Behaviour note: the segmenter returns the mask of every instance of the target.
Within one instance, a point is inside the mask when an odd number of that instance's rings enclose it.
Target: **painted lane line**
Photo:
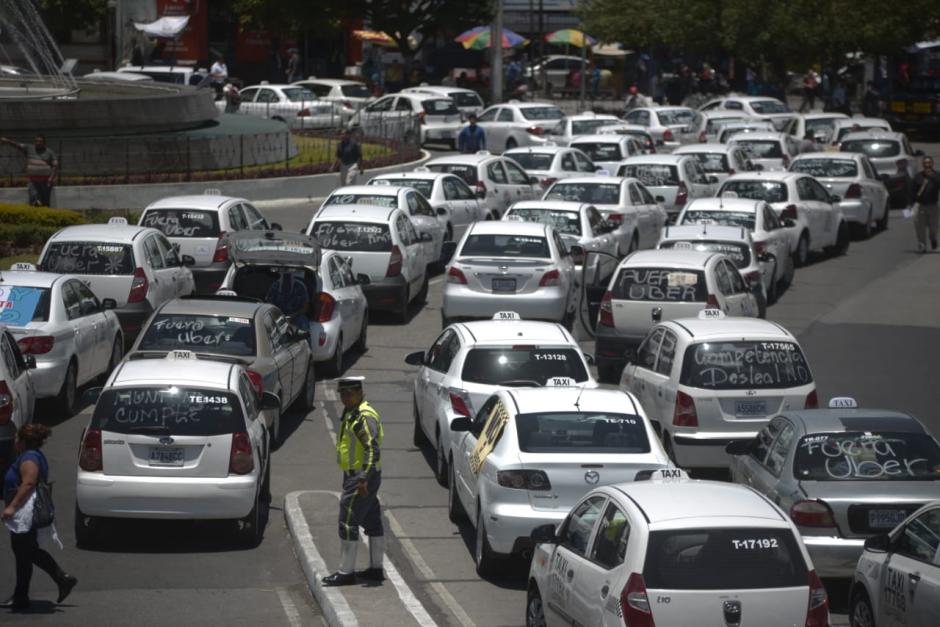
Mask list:
[[[295,604],[291,598],[287,589],[281,587],[276,588],[276,593],[286,616],[291,627],[301,627],[303,623],[301,616]]]
[[[420,626],[437,627],[437,623],[434,621],[408,585],[390,559],[387,554],[383,554],[385,577],[390,580],[394,586],[402,603]]]

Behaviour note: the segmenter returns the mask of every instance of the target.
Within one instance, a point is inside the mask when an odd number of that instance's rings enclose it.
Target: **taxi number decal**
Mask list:
[[[885,605],[886,613],[897,618],[903,623],[905,620],[904,615],[906,612],[906,591],[905,574],[898,570],[891,568],[886,568],[885,583],[883,589],[883,597]]]
[[[471,471],[478,476],[486,457],[491,453],[502,433],[503,428],[508,420],[509,416],[502,404],[497,402],[488,417],[482,432],[470,457],[469,463]]]
[[[228,400],[226,397],[214,396],[190,395],[188,400],[192,403],[205,404],[228,404]]]
[[[732,539],[731,542],[732,547],[736,550],[754,550],[779,548],[779,543],[777,538],[754,538],[752,539],[746,539],[742,540]]]
[[[761,342],[760,345],[762,349],[767,350],[773,350],[792,351],[796,350],[796,345],[791,343],[773,342]]]
[[[549,353],[541,354],[537,353],[533,354],[533,358],[538,361],[567,361],[567,356],[563,354]]]

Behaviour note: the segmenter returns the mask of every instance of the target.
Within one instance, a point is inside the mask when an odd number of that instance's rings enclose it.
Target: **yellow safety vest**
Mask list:
[[[342,471],[381,469],[381,459],[375,460],[376,455],[371,447],[366,450],[356,432],[364,428],[366,432],[366,439],[370,442],[373,438],[381,445],[384,433],[378,412],[364,400],[355,411],[355,417],[350,410],[345,410],[341,420],[340,431],[336,441],[337,457],[337,462]],[[378,426],[378,434],[370,434],[368,421],[363,419],[367,416],[373,418]]]

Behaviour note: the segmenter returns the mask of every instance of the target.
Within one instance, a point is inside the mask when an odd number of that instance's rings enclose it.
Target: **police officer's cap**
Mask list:
[[[348,376],[339,379],[337,383],[337,387],[339,391],[348,390],[361,390],[363,382],[366,378],[363,376]]]

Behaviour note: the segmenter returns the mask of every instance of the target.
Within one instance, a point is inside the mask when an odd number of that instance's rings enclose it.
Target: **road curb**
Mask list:
[[[338,588],[322,586],[321,578],[329,573],[324,561],[316,547],[304,515],[299,504],[299,498],[305,491],[294,491],[286,495],[284,511],[285,519],[293,541],[295,554],[299,559],[310,589],[320,606],[327,624],[333,627],[358,627],[359,623],[346,600]]]

